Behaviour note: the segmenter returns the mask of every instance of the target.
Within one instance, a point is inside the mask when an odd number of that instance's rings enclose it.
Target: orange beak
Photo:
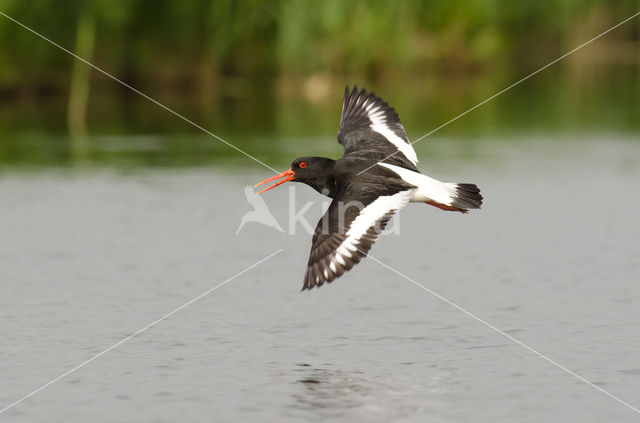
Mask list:
[[[258,192],[260,194],[266,191],[276,187],[286,182],[294,180],[295,173],[289,168],[288,170],[269,178],[254,185],[254,188],[258,187],[258,186],[277,179],[286,178]]]

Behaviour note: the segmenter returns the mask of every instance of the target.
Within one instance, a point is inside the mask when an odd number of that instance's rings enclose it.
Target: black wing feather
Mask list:
[[[381,196],[391,196],[402,192],[408,195],[405,199],[408,204],[410,190],[415,187],[401,180],[374,174],[367,175],[374,181],[381,182],[374,185],[385,189],[371,190],[365,185],[355,184],[348,189],[344,197],[334,198],[330,206],[318,223],[312,239],[312,245],[305,275],[303,289],[308,289],[334,280],[356,265],[368,252],[386,226],[388,222],[397,210],[395,209],[390,210],[370,226],[367,230],[358,240],[356,250],[351,252],[349,257],[340,255],[344,260],[344,265],[334,260],[336,251],[347,238],[347,233],[355,219],[373,202]],[[351,201],[357,201],[362,207],[347,207],[345,203],[346,197]],[[332,270],[330,265],[333,261],[336,270]],[[326,269],[327,275],[323,275]]]
[[[321,286],[325,283],[329,283],[341,276],[347,271],[351,269],[363,259],[367,254],[396,211],[392,210],[385,215],[369,228],[365,234],[360,238],[356,250],[349,256],[343,256],[344,264],[334,261],[333,260],[334,254],[338,248],[347,237],[344,232],[326,232],[323,229],[323,220],[321,219],[317,226],[313,237],[311,250],[303,283],[303,290]],[[332,260],[335,267],[335,271],[331,269]],[[330,208],[336,203],[335,200]],[[350,225],[353,219],[347,224]]]
[[[414,163],[410,160],[389,140],[383,135],[371,129],[372,121],[369,116],[369,110],[375,109],[378,116],[391,131],[409,145],[411,145],[407,137],[403,126],[396,111],[384,100],[376,96],[373,92],[369,93],[364,89],[359,91],[356,85],[351,91],[347,85],[345,89],[340,125],[337,138],[339,143],[345,148],[345,156],[357,156],[373,162],[382,160],[393,154],[384,162],[398,165],[413,170],[417,170]]]

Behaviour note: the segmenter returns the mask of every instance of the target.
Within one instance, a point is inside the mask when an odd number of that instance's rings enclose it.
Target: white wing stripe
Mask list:
[[[405,157],[415,165],[418,163],[417,155],[411,145],[406,142],[401,138],[396,135],[386,124],[373,124],[369,126],[373,131],[377,132],[383,136],[398,148],[399,151],[405,155]]]
[[[346,233],[347,237],[336,250],[334,255],[329,265],[335,267],[335,262],[345,265],[344,257],[353,257],[353,253],[357,252],[360,238],[372,227],[389,212],[398,210],[407,205],[412,196],[412,190],[405,190],[389,196],[381,196],[361,210],[360,214],[354,219]]]
[[[417,156],[411,144],[407,142],[396,134],[386,123],[386,116],[383,109],[382,111],[379,106],[370,110],[367,106],[368,116],[372,123],[370,127],[373,131],[377,132],[383,136],[403,153],[407,159],[411,161],[415,166],[418,162]]]

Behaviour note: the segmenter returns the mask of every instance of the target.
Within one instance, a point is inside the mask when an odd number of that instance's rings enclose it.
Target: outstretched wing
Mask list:
[[[373,93],[368,93],[364,88],[359,92],[356,85],[350,92],[347,85],[345,91],[338,137],[338,142],[344,146],[346,156],[360,156],[369,160],[378,161],[382,160],[394,154],[384,162],[400,165],[414,170],[418,161],[417,156],[394,109],[387,103]]]
[[[390,195],[380,195],[362,208],[334,200],[325,214],[318,224],[313,237],[311,250],[304,279],[303,289],[309,289],[330,282],[339,277],[358,263],[369,251],[395,212],[407,205],[411,197],[411,190],[403,190]]]

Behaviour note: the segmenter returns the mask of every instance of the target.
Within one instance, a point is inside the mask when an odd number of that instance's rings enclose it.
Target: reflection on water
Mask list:
[[[419,404],[412,403],[410,392],[404,388],[395,392],[389,384],[377,377],[369,375],[361,371],[347,371],[334,368],[329,363],[319,367],[306,364],[299,365],[309,369],[298,369],[303,376],[297,380],[298,392],[292,394],[292,401],[291,408],[299,411],[309,419],[315,420],[326,419],[364,421],[387,419],[402,419],[413,414],[420,408]]]
[[[310,410],[329,413],[334,412],[341,413],[346,409],[361,406],[367,397],[371,394],[372,386],[379,386],[376,382],[366,379],[363,372],[355,371],[350,372],[327,368],[320,368],[306,364],[298,364],[304,369],[298,369],[302,376],[297,382],[301,385],[301,392],[292,394],[294,401],[292,407],[304,410]]]
[[[81,143],[67,136],[65,102],[0,103],[0,165],[23,166],[115,166],[121,168],[148,166],[181,167],[203,165],[230,166],[258,166],[252,160],[139,96],[118,96],[119,91],[95,92],[89,112],[88,135]],[[599,131],[632,134],[640,132],[640,86],[635,68],[615,67],[604,69],[586,69],[579,75],[564,73],[562,68],[537,75],[437,132],[434,136],[457,139],[461,156],[474,157],[475,149],[463,140],[485,137],[516,138],[533,133],[554,134],[581,134]],[[288,164],[291,158],[307,154],[338,156],[342,150],[335,141],[343,92],[342,87],[335,87],[326,102],[310,104],[300,99],[280,99],[273,92],[248,93],[246,97],[230,99],[211,99],[216,103],[204,110],[191,98],[166,98],[164,102],[231,143],[263,161],[277,166]],[[372,88],[398,111],[410,138],[415,140],[514,82],[505,76],[483,77],[473,81],[445,80],[412,81],[403,85],[393,84]],[[419,153],[432,153],[425,141],[415,145]]]
[[[451,406],[451,401],[446,397],[459,395],[463,389],[455,374],[455,368],[450,366],[441,368],[434,366],[427,370],[413,362],[405,362],[397,365],[387,376],[382,375],[389,370],[346,370],[337,365],[326,363],[321,365],[299,364],[294,373],[299,375],[295,382],[294,391],[291,395],[290,412],[284,414],[302,418],[306,421],[322,421],[326,420],[345,421],[416,421],[417,416],[430,416],[430,421],[439,421],[446,415],[452,415],[456,413],[441,412]]]

